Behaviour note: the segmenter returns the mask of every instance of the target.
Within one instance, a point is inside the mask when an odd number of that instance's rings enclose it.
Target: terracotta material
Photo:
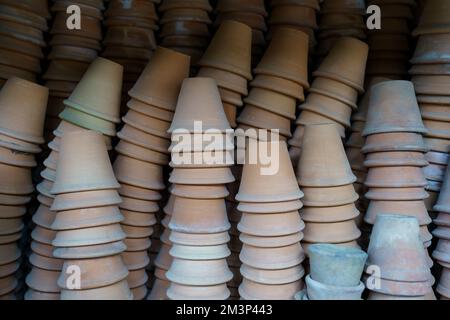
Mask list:
[[[193,246],[212,246],[224,244],[229,242],[230,238],[228,232],[224,232],[212,234],[193,234],[183,233],[175,231],[171,231],[170,236],[170,241],[175,244],[181,244]]]
[[[152,227],[146,226],[133,226],[122,224],[122,229],[125,233],[127,237],[127,238],[131,238],[133,239],[149,237],[153,234],[154,231]]]
[[[425,178],[421,168],[417,167],[408,167],[381,167],[371,168],[368,173],[366,178],[365,185],[369,187],[378,188],[400,188],[423,187],[427,186],[427,182]]]
[[[450,170],[448,167],[445,174],[444,182],[437,202],[433,208],[435,211],[440,212],[450,213],[450,202],[448,198],[448,197],[450,190],[450,185],[449,180],[450,174]]]
[[[66,26],[66,12],[57,12],[50,32],[53,35],[58,34],[77,35],[77,36],[89,38],[100,41],[102,38],[101,25],[99,20],[91,17],[86,16],[86,21],[79,30],[69,30]]]
[[[269,270],[257,269],[244,264],[243,264],[238,272],[242,273],[242,276],[251,281],[263,284],[272,284],[276,285],[290,283],[301,279],[304,275],[305,271],[301,265],[295,266],[294,267],[280,270]],[[240,280],[239,284],[242,282]]]
[[[35,153],[40,153],[42,150],[38,145],[14,138],[5,135],[0,133],[0,146],[2,147],[21,152],[30,153],[37,154]]]
[[[421,36],[418,40],[416,48],[413,56],[410,62],[415,65],[426,64],[440,64],[449,63],[450,60],[447,54],[448,50],[448,34],[444,33],[440,34],[430,34]]]
[[[162,181],[162,169],[160,166],[146,162],[119,155],[114,163],[114,171],[119,182],[128,184],[132,186],[156,190],[161,190],[165,187]]]
[[[324,187],[341,186],[355,182],[356,178],[353,174],[349,164],[336,126],[331,124],[324,125],[312,125],[306,127],[303,141],[302,152],[299,163],[297,175],[300,186],[316,187]],[[319,144],[322,148],[316,148]],[[332,172],[330,172],[330,168],[333,168]]]
[[[235,73],[244,77],[250,81],[252,78],[250,67],[251,67],[251,51],[252,35],[250,27],[244,24],[234,21],[224,21],[219,28],[204,55],[198,64],[203,67],[213,67]],[[238,39],[235,35],[239,35]]]
[[[335,124],[341,138],[345,138],[345,134],[346,128],[341,124],[336,122],[330,118],[311,111],[305,110],[303,110],[300,114],[296,121],[297,126],[298,125],[304,125],[302,126],[321,124]]]
[[[77,210],[61,211],[58,212],[55,219],[52,224],[52,229],[59,230],[72,230],[81,228],[85,228],[101,226],[117,223],[119,223],[124,219],[117,207],[100,207],[98,208],[81,209]]]
[[[126,279],[121,281],[116,283],[109,286],[104,287],[85,290],[61,290],[61,300],[132,300],[133,298]]]
[[[383,279],[376,279],[380,281],[380,288],[374,288],[373,291],[388,295],[398,296],[398,295],[402,296],[423,297],[428,293],[429,293],[431,289],[431,285],[430,281],[416,282],[405,282],[395,281]],[[368,283],[375,281],[371,279],[365,281]],[[367,275],[365,278],[367,279]]]
[[[214,80],[209,78],[190,78],[183,81],[182,88],[179,97],[177,107],[172,124],[169,131],[171,133],[178,129],[188,130],[193,133],[194,121],[202,121],[203,126],[203,130],[212,129],[223,131],[230,128],[224,112],[219,93]],[[204,108],[201,106],[208,106]]]
[[[303,205],[300,200],[296,200],[292,201],[279,202],[267,203],[259,203],[243,202],[239,202],[237,209],[242,212],[253,213],[272,213],[289,212],[300,209]]]
[[[382,279],[398,281],[428,281],[430,278],[430,271],[426,262],[423,245],[419,238],[419,226],[418,221],[415,217],[410,217],[390,215],[379,215],[372,231],[371,239],[368,250],[368,259],[366,265],[378,265],[382,270]],[[396,237],[391,236],[396,233]]]
[[[63,231],[58,231],[55,238],[52,243],[56,247],[72,247],[87,246],[103,244],[122,240],[126,237],[119,224],[112,224],[112,225],[82,229]]]
[[[111,136],[116,136],[115,123],[108,121],[95,117],[83,112],[77,110],[67,106],[59,116],[62,119],[68,122],[78,126],[100,132],[106,135]]]
[[[293,267],[301,263],[304,259],[304,253],[299,242],[294,244],[277,248],[265,248],[252,246],[245,244],[243,246],[239,257],[242,262],[249,266],[259,269],[266,269],[275,270]],[[272,257],[269,261],[267,258],[268,256]]]
[[[218,185],[216,186],[201,186],[185,185],[173,184],[171,191],[172,194],[180,197],[196,199],[202,198],[203,199],[218,199],[228,197],[229,193],[225,186]]]
[[[240,123],[253,127],[265,129],[269,130],[272,129],[278,129],[281,135],[288,137],[292,137],[290,130],[291,125],[290,120],[284,117],[271,112],[261,108],[250,105],[246,105],[244,109],[237,120]]]
[[[24,225],[21,218],[8,218],[4,219],[1,219],[0,230],[0,235],[7,235],[16,233],[21,231],[24,227]]]
[[[160,152],[148,149],[132,143],[130,143],[122,139],[116,147],[115,151],[124,156],[134,158],[142,161],[160,165],[167,165],[169,162],[169,156]],[[165,139],[159,138],[157,139],[165,142]]]
[[[364,74],[368,51],[368,46],[363,42],[353,38],[342,37],[342,39],[338,40],[326,59],[323,61],[318,70],[313,73],[315,77],[319,76],[336,80],[346,84],[363,93]],[[339,60],[339,64],[335,62]]]
[[[355,89],[347,85],[335,80],[322,77],[317,77],[311,85],[310,92],[318,93],[322,95],[328,96],[339,101],[349,105],[356,110],[357,108],[356,104],[358,93]]]
[[[261,248],[275,248],[287,246],[298,243],[302,240],[303,236],[303,232],[299,232],[292,234],[283,236],[271,237],[265,237],[255,236],[243,233],[239,234],[239,240],[244,244]],[[242,246],[239,242],[235,251],[239,252]]]
[[[357,239],[361,236],[361,232],[356,225],[355,220],[348,220],[346,221],[329,223],[325,223],[305,222],[304,241],[315,243],[340,243],[352,241]]]
[[[167,297],[172,300],[225,300],[229,298],[230,292],[226,285],[226,284],[215,285],[211,286],[192,286],[184,285],[176,283],[171,283],[167,290]],[[152,299],[156,299],[157,297],[152,297]],[[162,297],[158,298],[162,300]],[[153,296],[153,290],[152,293]]]
[[[375,134],[367,136],[365,145],[362,150],[363,153],[368,153],[389,151],[396,152],[403,151],[426,152],[429,150],[424,141],[421,134],[405,132],[399,132],[395,133],[385,133]]]
[[[368,168],[379,167],[415,166],[420,167],[424,167],[428,165],[424,154],[420,152],[392,152],[378,152],[370,153],[366,155],[366,159],[363,165]]]
[[[7,276],[13,275],[19,268],[20,267],[20,263],[17,261],[14,262],[0,266],[0,276],[3,278]]]
[[[0,175],[2,178],[0,182],[0,193],[8,195],[27,195],[33,192],[34,190],[33,184],[31,180],[31,169],[27,168],[11,166],[4,164],[0,163]]]
[[[301,217],[304,221],[318,223],[326,223],[351,220],[356,218],[359,216],[359,212],[353,203],[351,204],[334,207],[307,207],[303,208],[300,212]]]
[[[291,201],[302,198],[303,194],[299,189],[295,179],[295,175],[290,162],[287,146],[284,142],[270,144],[270,148],[276,148],[270,152],[278,152],[278,165],[279,169],[274,175],[263,175],[261,170],[265,167],[261,162],[261,159],[257,159],[259,164],[248,164],[244,165],[239,192],[236,196],[236,201],[253,202],[272,202]],[[266,148],[267,151],[269,147],[268,142],[258,142],[258,148]]]
[[[258,74],[255,78],[250,84],[253,88],[260,88],[275,91],[293,98],[297,98],[298,100],[303,101],[305,97],[304,96],[303,87],[299,84],[293,81],[286,79],[281,78],[274,76],[263,74]]]
[[[418,27],[413,31],[413,36],[416,36],[429,34],[444,33],[448,32],[449,28],[448,23],[449,25],[448,17],[445,13],[449,8],[449,4],[441,1],[433,0],[426,4],[423,11]]]
[[[317,29],[316,13],[316,9],[305,6],[297,5],[283,5],[281,6],[275,6],[272,10],[269,21],[269,24],[274,25],[292,25]]]
[[[184,245],[174,244],[169,252],[172,257],[177,258],[189,260],[212,260],[223,259],[229,256],[231,252],[227,244],[223,244],[215,246],[188,246]]]
[[[298,211],[292,211],[292,212],[269,214],[261,214],[243,213],[240,221],[237,227],[240,232],[255,236],[268,237],[284,236],[296,233],[304,229],[304,224],[301,220]]]
[[[218,285],[227,282],[232,279],[233,275],[230,270],[229,270],[225,259],[215,260],[207,260],[209,261],[201,260],[197,261],[174,258],[171,266],[169,270],[166,274],[167,278],[172,282],[186,285],[199,286],[205,286]]]
[[[422,123],[412,83],[407,81],[386,81],[376,85],[371,88],[371,97],[366,126],[362,136],[365,136],[379,133],[396,132],[406,132],[425,133],[426,130]]]
[[[118,241],[109,243],[106,244],[96,245],[76,247],[68,247],[54,248],[53,255],[58,258],[65,259],[84,259],[93,258],[106,257],[118,254],[124,251],[126,248],[125,244],[121,241]]]
[[[0,107],[3,116],[0,121],[0,134],[13,138],[36,144],[44,143],[43,132],[45,113],[48,97],[48,89],[28,81],[13,77],[7,81],[0,92]]]
[[[180,184],[195,185],[214,185],[225,184],[233,182],[235,179],[231,172],[229,168],[197,168],[193,169],[179,168],[175,168],[172,172],[169,179],[170,183]]]
[[[314,207],[327,207],[338,206],[352,203],[358,200],[358,195],[355,190],[352,184],[337,187],[317,188],[319,187],[313,188],[305,187],[301,189],[305,195],[302,201],[305,206]]]
[[[143,200],[152,201],[157,201],[161,200],[162,197],[160,193],[156,191],[151,190],[138,187],[136,187],[126,184],[121,184],[121,186],[119,190],[119,194],[126,197]]]
[[[450,139],[450,135],[449,132],[450,126],[448,122],[440,121],[428,120],[424,120],[423,122],[426,127],[428,131],[425,135],[425,136],[434,138],[449,139]]]
[[[257,107],[277,114],[286,118],[294,120],[295,118],[296,103],[296,99],[276,92],[276,91],[258,88],[254,88],[250,91],[250,95],[246,98],[244,100],[246,103]]]
[[[89,208],[116,205],[120,204],[122,200],[116,190],[100,190],[96,191],[76,192],[58,195],[55,200],[52,206],[52,211],[61,211],[68,210]]]
[[[450,147],[447,139],[425,138],[427,139],[424,139],[428,148],[427,150],[430,150],[438,152],[443,152],[447,153],[450,149]]]
[[[55,134],[55,139],[53,140],[49,146],[53,151],[55,151],[59,152],[60,141],[63,135],[68,132],[77,131],[82,131],[85,129],[84,128],[66,121],[62,120],[58,126],[53,132],[54,136]],[[103,138],[108,149],[109,150],[112,148],[111,143],[111,137],[107,136],[103,136]]]
[[[370,188],[366,194],[364,195],[366,199],[373,200],[382,200],[394,201],[417,200],[423,200],[428,198],[429,196],[423,188],[419,187],[420,188]]]
[[[172,120],[174,113],[171,111],[152,105],[145,103],[135,99],[130,99],[127,104],[128,108],[135,111],[155,118],[160,120],[167,121],[172,121]]]
[[[29,287],[38,291],[52,293],[59,293],[61,289],[57,286],[56,281],[58,277],[60,272],[58,271],[45,270],[40,268],[34,267],[31,271],[26,278],[26,283]]]
[[[226,209],[224,201],[220,199],[207,200],[180,198],[182,197],[176,197],[173,210],[173,214],[169,224],[170,229],[180,232],[193,233],[215,233],[227,231],[230,227],[228,220]]]
[[[361,300],[361,296],[365,288],[365,284],[361,282],[356,286],[337,286],[329,285],[313,280],[309,274],[306,278],[307,289],[308,299],[311,300]]]
[[[446,121],[446,122],[450,121],[450,115],[449,110],[447,106],[443,106],[430,104],[421,104],[420,107],[422,118],[428,120],[442,121]]]
[[[280,28],[274,35],[272,41],[263,57],[255,70],[254,70],[256,74],[270,75],[279,77],[296,82],[306,88],[310,87],[307,80],[307,67],[308,45],[308,37],[302,32],[286,28]],[[290,55],[294,53],[295,52],[295,57]],[[296,45],[295,49],[291,46]]]
[[[17,244],[15,243],[11,243],[7,244],[3,244],[0,246],[1,250],[0,261],[0,265],[3,265],[11,263],[20,258],[21,254],[20,249],[19,249]]]
[[[281,284],[271,285],[263,284],[251,281],[245,278],[239,287],[239,292],[241,299],[248,300],[293,300],[296,293],[302,289],[304,285],[302,281],[296,281],[291,283],[280,285]]]
[[[35,267],[37,267],[46,270],[60,271],[62,267],[63,263],[64,262],[60,259],[55,259],[51,257],[48,257],[42,256],[33,252],[29,257],[30,264]]]
[[[0,219],[9,218],[15,218],[22,217],[26,212],[26,208],[23,206],[10,206],[0,205]]]
[[[198,76],[201,77],[207,77],[215,79],[219,87],[241,94],[245,96],[248,95],[247,84],[247,79],[244,77],[234,73],[219,69],[215,68],[206,67],[202,67],[199,71]]]
[[[118,206],[122,209],[133,211],[146,213],[150,213],[157,212],[159,209],[157,202],[130,198],[122,196],[122,203]]]

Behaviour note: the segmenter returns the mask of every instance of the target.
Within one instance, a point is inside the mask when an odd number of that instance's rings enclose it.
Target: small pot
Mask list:
[[[316,281],[311,278],[311,274],[306,277],[307,294],[309,300],[361,300],[361,295],[365,288],[364,283],[360,281],[358,286],[348,287],[327,285]]]

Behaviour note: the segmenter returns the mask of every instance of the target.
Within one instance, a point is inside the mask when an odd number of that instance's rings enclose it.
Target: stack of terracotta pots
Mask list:
[[[42,50],[46,45],[44,38],[44,32],[48,30],[47,21],[50,17],[47,0],[29,1],[21,1],[7,0],[0,3],[0,89],[9,77],[19,77],[31,81],[36,81],[36,77],[41,73],[41,61],[44,57]]]
[[[448,14],[449,4],[444,1],[435,1],[429,0],[426,5],[418,27],[414,30],[413,35],[419,37],[416,50],[411,61],[413,65],[409,72],[412,77],[424,124],[428,131],[425,135],[425,140],[430,150],[426,156],[430,164],[423,170],[428,181],[428,189],[430,196],[427,207],[431,211],[439,193],[448,160],[448,154],[450,150],[450,95],[449,84],[450,74],[448,70],[449,57],[450,19]]]
[[[268,15],[265,6],[264,0],[249,0],[245,1],[239,0],[218,0],[215,10],[217,15],[215,22],[215,26],[219,26],[224,20],[233,20],[241,22],[252,28],[252,65],[256,65],[264,52],[266,45],[265,34],[267,31],[267,27],[265,19]]]
[[[395,1],[377,0],[368,0],[366,5],[376,5],[380,7],[381,11],[381,29],[369,30],[368,42],[370,47],[370,51],[367,72],[368,78],[381,76],[393,79],[403,79],[407,78],[408,60],[410,56],[411,44],[411,28],[414,21],[414,11],[416,7],[416,2],[412,0],[399,0]]]
[[[62,136],[55,182],[52,187],[51,193],[56,196],[50,210],[55,211],[51,228],[56,231],[56,235],[52,242],[54,247],[53,255],[63,261],[62,268],[57,284],[61,289],[61,300],[129,300],[133,298],[127,279],[129,272],[125,263],[127,257],[121,255],[127,246],[123,241],[126,235],[122,229],[120,222],[125,220],[118,207],[122,200],[117,191],[120,187],[114,175],[107,151],[103,136],[99,133],[88,130],[81,130],[67,133]]]
[[[420,238],[419,223],[417,218],[409,216],[384,214],[381,214],[377,216],[371,237],[368,252],[368,258],[366,264],[366,273],[365,280],[367,288],[370,289],[369,300],[430,300],[435,299],[432,287],[434,280],[428,267],[427,261]]]
[[[200,67],[198,74],[199,77],[209,77],[215,79],[217,83],[226,115],[230,124],[234,129],[236,126],[236,120],[237,108],[242,107],[243,105],[242,97],[248,95],[247,85],[247,81],[252,80],[251,67],[252,29],[244,24],[236,21],[226,20],[220,26],[207,49],[198,64]]]
[[[436,247],[432,254],[432,256],[438,264],[443,267],[441,275],[436,291],[441,295],[441,299],[450,299],[450,221],[450,167],[447,167],[445,178],[441,192],[438,201],[434,207],[435,211],[440,212],[433,222],[438,227],[433,231],[433,235],[439,239]]]
[[[437,245],[432,254],[432,256],[437,263],[442,267],[441,275],[436,290],[441,296],[442,301],[450,299],[450,225],[449,221],[450,209],[449,201],[450,197],[450,167],[447,168],[443,184],[438,200],[434,207],[434,211],[438,212],[437,216],[433,221],[437,228],[433,230],[433,235],[438,238]]]
[[[360,213],[355,205],[358,195],[355,190],[353,184],[356,180],[349,163],[336,125],[332,124],[306,125],[303,140],[303,150],[299,161],[297,173],[298,182],[305,195],[303,199],[304,207],[300,212],[305,223],[304,238],[303,244],[307,253],[309,245],[316,243],[329,243],[352,247],[358,247],[356,240],[362,235],[355,222]]]
[[[364,19],[366,12],[365,0],[325,0],[321,3],[318,38],[318,44],[316,53],[320,62],[334,46],[337,40],[341,37],[351,37],[357,39],[363,40],[367,37],[365,33],[366,27]]]
[[[174,113],[178,96],[182,81],[189,76],[189,67],[190,57],[172,50],[158,47],[136,83],[129,92],[131,99],[127,105],[130,109],[123,118],[125,124],[117,135],[121,139],[115,149],[118,155],[114,163],[114,168],[116,176],[121,185],[119,192],[123,200],[119,206],[126,219],[122,223],[126,236],[127,249],[124,255],[126,263],[130,270],[129,284],[134,292],[135,299],[143,299],[147,294],[146,284],[147,280],[145,270],[150,262],[147,251],[150,247],[150,237],[153,232],[153,226],[157,222],[155,214],[160,210],[158,202],[162,197],[160,193],[165,187],[163,176],[163,169],[169,162],[169,153],[170,137],[167,132],[170,126]]]
[[[157,1],[149,0],[139,0],[129,1],[111,0],[105,14],[105,19],[104,24],[107,29],[103,44],[105,48],[102,55],[104,57],[112,60],[124,66],[124,83],[123,90],[125,103],[127,96],[127,92],[134,84],[145,67],[152,53],[156,46],[155,32],[158,28],[157,24],[158,18],[155,7]]]
[[[348,248],[327,244],[315,244],[310,246],[309,251],[310,273],[306,278],[307,290],[299,293],[296,297],[297,300],[361,300],[361,296],[365,288],[365,286],[361,279],[367,257],[366,253],[360,249]]]
[[[302,231],[304,226],[298,211],[302,206],[300,199],[304,196],[296,182],[294,171],[290,162],[287,145],[284,141],[264,142],[252,140],[248,144],[255,144],[256,148],[250,146],[247,150],[248,160],[255,156],[255,162],[248,161],[244,166],[241,183],[236,199],[239,203],[238,209],[243,213],[238,227],[243,245],[240,255],[242,265],[240,269],[243,278],[238,290],[242,300],[293,300],[296,293],[304,288],[302,278],[305,272],[301,264],[305,257],[304,252],[300,244],[303,237]],[[270,169],[267,163],[263,163],[264,152],[271,155]],[[257,150],[258,154],[249,154],[253,150]]]
[[[48,97],[48,89],[23,79],[12,77],[5,84],[0,92],[0,228],[0,299],[14,299],[14,292],[18,287],[18,281],[16,273],[20,265],[22,252],[18,245],[24,228],[22,218],[27,210],[26,206],[31,200],[31,195],[34,191],[32,179],[32,168],[36,166],[34,155],[41,151],[39,145],[44,142],[43,133],[45,114]]]
[[[316,15],[320,8],[319,4],[319,0],[298,1],[294,0],[270,0],[271,11],[270,16],[268,21],[270,26],[270,31],[267,37],[270,39],[278,28],[285,27],[293,28],[305,32],[309,37],[309,45],[312,49],[316,44],[316,38],[314,32],[318,27]]]
[[[55,15],[52,27],[50,32],[52,36],[50,42],[51,49],[48,56],[49,66],[43,77],[46,81],[46,85],[50,90],[50,95],[49,104],[47,109],[46,132],[47,142],[52,140],[53,137],[52,132],[58,125],[61,120],[57,117],[64,108],[63,100],[70,96],[70,95],[91,63],[95,60],[99,51],[101,50],[103,9],[104,9],[103,1],[99,0],[77,1],[56,0],[51,8]],[[69,16],[66,12],[68,5],[76,5],[80,7],[82,16],[81,29],[69,29],[66,24]]]
[[[225,198],[228,194],[226,184],[233,182],[234,178],[230,168],[234,164],[232,153],[234,149],[233,134],[225,115],[216,83],[213,78],[190,78],[183,81],[173,122],[169,130],[172,135],[172,157],[170,165],[173,169],[169,180],[172,184],[171,191],[173,198],[173,205],[169,223],[171,248],[169,253],[173,259],[166,276],[170,283],[167,293],[168,298],[174,300],[203,300],[212,299],[221,300],[226,299],[231,295],[226,283],[234,277],[228,267],[226,258],[231,254],[227,244],[230,240],[228,232],[230,225],[226,212]],[[209,144],[212,135],[216,144]]]
[[[309,88],[307,68],[308,54],[308,37],[304,32],[290,28],[280,27],[274,33],[269,46],[260,62],[254,70],[256,77],[251,83],[251,90],[248,97],[244,99],[246,106],[238,118],[239,128],[246,130],[250,128],[257,129],[278,129],[281,140],[286,140],[291,137],[291,121],[295,119],[296,103],[297,99],[304,101],[304,90]]]
[[[297,127],[292,139],[289,140],[291,159],[296,166],[301,153],[302,139],[305,125],[321,123],[336,123],[339,129],[339,133],[342,138],[345,138],[347,129],[351,127],[350,121],[352,112],[357,109],[356,103],[358,98],[358,94],[363,92],[365,69],[368,52],[368,47],[363,41],[348,37],[341,37],[335,44],[333,48],[317,70],[312,74],[315,78],[313,82],[308,96],[305,103],[299,106],[302,111],[296,122]]]
[[[212,8],[208,0],[196,0],[192,1],[174,0],[163,0],[158,9],[161,13],[161,30],[159,35],[161,39],[161,45],[183,53],[190,56],[192,60],[192,65],[196,66],[209,42],[210,34],[208,27],[212,22],[209,16]]]
[[[422,240],[425,248],[430,247],[432,236],[426,226],[431,222],[424,201],[428,196],[424,189],[428,183],[421,169],[428,164],[425,157],[427,148],[422,136],[427,131],[422,122],[412,83],[408,81],[396,80],[398,81],[385,81],[371,87],[371,96],[366,125],[362,135],[367,139],[362,150],[366,157],[364,164],[368,169],[365,185],[369,188],[365,196],[370,202],[364,220],[371,225],[375,223],[377,215],[388,212],[393,212],[399,215],[415,216],[419,221]]]

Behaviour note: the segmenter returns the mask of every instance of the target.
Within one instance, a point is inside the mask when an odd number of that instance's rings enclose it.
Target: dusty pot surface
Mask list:
[[[31,179],[31,168],[19,167],[4,164],[0,163],[0,175],[2,178],[0,182],[0,193],[11,195],[27,195],[33,193],[34,189]]]
[[[205,234],[193,234],[183,233],[171,230],[170,236],[169,238],[172,243],[176,244],[180,244],[194,246],[211,246],[223,244],[227,243],[231,240],[228,232],[224,232],[211,234],[203,233]]]
[[[287,246],[298,243],[302,240],[303,236],[303,232],[298,232],[291,234],[282,236],[268,237],[263,237],[250,235],[242,232],[239,236],[239,240],[244,244],[261,248],[275,248]],[[238,243],[239,248],[241,243]]]
[[[275,284],[277,285],[264,284],[252,281],[248,279],[244,278],[243,281],[239,287],[239,292],[241,299],[248,300],[293,300],[296,293],[301,290],[304,286],[303,281],[299,280],[286,284]]]
[[[398,296],[414,297],[425,296],[430,290],[432,286],[432,282],[428,281],[416,282],[396,281],[373,277],[369,277],[364,275],[364,281],[368,287],[373,287],[372,291],[384,294]],[[372,285],[377,282],[379,283],[379,287]]]
[[[52,229],[57,230],[68,230],[100,226],[116,223],[120,223],[123,219],[123,217],[119,210],[116,206],[111,206],[109,207],[103,207],[71,210],[67,211],[59,211],[56,216],[52,224]]]
[[[379,214],[394,212],[399,215],[409,216],[413,216],[417,218],[421,226],[431,223],[431,218],[430,218],[426,208],[424,202],[420,200],[418,201],[394,201],[372,200],[369,205],[368,209],[364,219],[367,223],[371,224],[375,224],[376,218]]]
[[[425,158],[425,155],[421,152],[382,152],[370,153],[366,155],[366,159],[363,165],[368,168],[377,167],[388,167],[409,166],[426,167],[428,163]]]
[[[449,21],[447,13],[450,7],[448,3],[436,0],[431,1],[426,3],[418,26],[413,32],[413,36],[426,35],[426,34],[447,33],[449,29]]]
[[[229,298],[230,292],[226,284],[213,285],[209,286],[193,286],[185,285],[173,282],[171,284],[170,281],[167,285],[167,297],[172,300],[225,300]],[[158,299],[163,300],[162,293],[158,294],[154,293],[155,289],[159,289],[159,287],[155,287],[156,281],[150,297],[151,300],[155,300]],[[166,285],[164,282],[164,288]]]
[[[299,264],[303,261],[305,256],[302,248],[299,242],[288,246],[276,248],[265,248],[252,246],[245,244],[243,245],[242,250],[239,256],[242,262],[254,268],[276,270],[289,268]],[[267,259],[270,255],[271,259]]]
[[[301,101],[305,99],[303,87],[299,84],[293,81],[274,76],[262,74],[258,74],[255,78],[250,84],[251,87],[267,89],[268,90],[272,90],[293,98],[295,98]]]
[[[346,221],[354,219],[358,217],[360,213],[356,207],[354,203],[346,205],[329,207],[306,207],[302,208],[300,212],[301,218],[305,221],[309,222],[324,223],[330,223],[335,222]]]
[[[434,210],[442,212],[450,213],[450,202],[449,198],[450,192],[450,170],[447,166],[447,169],[445,175],[444,181],[438,200],[436,204],[433,208]]]
[[[105,287],[83,290],[61,290],[61,300],[132,300],[133,296],[129,288],[128,283],[126,279]]]
[[[247,97],[248,93],[247,84],[247,79],[244,77],[234,73],[216,68],[210,67],[201,67],[197,76],[202,77],[207,77],[215,79],[219,87],[238,93]]]
[[[358,195],[355,191],[353,184],[341,186],[335,187],[323,187],[325,188],[315,187],[311,188],[307,187],[302,188],[305,195],[302,201],[305,206],[310,207],[330,207],[339,206],[343,205],[350,204],[358,200]]]
[[[295,200],[293,201],[265,203],[239,202],[237,209],[242,212],[253,213],[271,213],[290,212],[295,210],[299,210],[303,205],[300,200]]]
[[[301,265],[295,266],[291,268],[284,269],[278,270],[269,270],[257,269],[249,266],[245,264],[243,264],[238,272],[241,272],[242,276],[249,280],[259,283],[264,284],[282,284],[291,283],[295,281],[299,280],[304,276],[305,271]]]
[[[229,193],[226,187],[222,185],[212,186],[199,186],[189,185],[173,184],[170,192],[176,196],[187,198],[200,199],[198,198],[207,199],[218,199],[228,197]]]
[[[361,236],[361,232],[358,228],[354,220],[349,220],[345,221],[327,223],[305,222],[304,239],[305,241],[313,243],[342,243],[352,241],[357,239]]]
[[[93,227],[84,229],[80,229],[63,231],[58,231],[52,243],[56,247],[76,247],[97,245],[104,244],[121,240],[125,239],[125,234],[121,228],[120,224],[112,224],[107,226]]]
[[[417,188],[370,188],[366,194],[364,195],[366,199],[373,200],[387,200],[391,201],[412,200],[424,200],[430,197],[428,194],[421,186]]]
[[[237,227],[239,231],[250,235],[259,236],[282,236],[292,234],[301,231],[304,227],[304,223],[302,222],[298,211],[290,211],[292,212],[269,214],[265,214],[243,213],[240,221]]]
[[[382,152],[386,152],[390,151],[395,152],[403,151],[420,152],[427,152],[429,149],[425,143],[423,138],[421,134],[406,132],[397,132],[395,133],[385,133],[375,134],[367,136],[365,144],[362,150],[363,153]]]
[[[165,188],[162,179],[162,170],[161,166],[147,162],[142,161],[125,156],[119,155],[116,159],[113,166],[115,174],[119,182],[133,186],[143,188],[157,190],[161,190]]]
[[[52,206],[52,211],[60,211],[80,209],[109,206],[116,205],[120,204],[122,201],[116,189],[107,189],[105,190],[88,191],[82,192],[77,192],[62,194],[56,196]]]
[[[427,186],[427,181],[421,168],[419,167],[408,167],[381,167],[371,168],[368,173],[366,178],[365,185],[369,187],[378,188],[406,188],[423,187]]]
[[[177,258],[189,260],[212,260],[223,259],[229,256],[231,252],[226,244],[217,245],[197,246],[182,245],[178,244],[174,244],[169,252],[172,257]]]
[[[227,184],[235,181],[235,179],[230,169],[231,168],[197,168],[193,169],[189,168],[174,168],[170,176],[169,181],[170,183],[190,185],[212,185]]]
[[[312,279],[326,285],[342,287],[353,287],[359,284],[364,268],[367,255],[364,251],[357,249],[338,246],[330,244],[314,244],[309,247],[310,270]]]
[[[427,265],[422,243],[419,237],[419,224],[417,219],[413,217],[405,216],[383,214],[378,215],[372,232],[371,239],[368,250],[368,259],[366,263],[366,267],[373,265],[381,267],[381,277],[384,279],[398,281],[427,281],[430,277],[430,271]]]
[[[359,281],[359,285],[350,287],[346,286],[339,286],[327,285],[314,280],[313,280],[309,274],[306,278],[307,293],[309,300],[361,300],[361,295],[365,288],[364,284]]]

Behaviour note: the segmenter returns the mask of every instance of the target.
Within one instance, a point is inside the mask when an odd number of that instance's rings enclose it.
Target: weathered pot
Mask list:
[[[313,280],[309,274],[306,278],[307,294],[309,300],[361,300],[361,295],[365,288],[364,284],[361,282],[356,286],[349,287],[343,286],[339,286],[327,285],[314,280]]]

